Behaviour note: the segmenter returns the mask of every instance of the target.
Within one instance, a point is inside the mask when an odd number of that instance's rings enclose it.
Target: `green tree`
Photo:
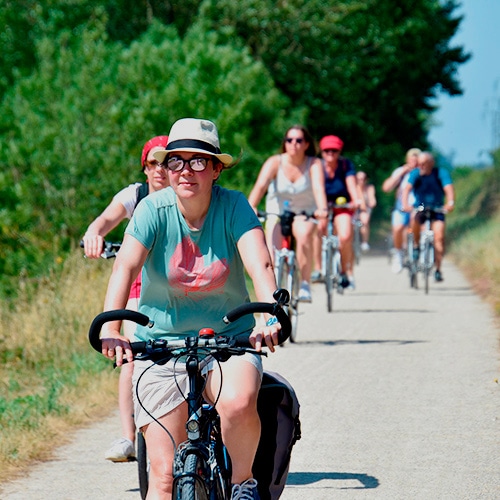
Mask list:
[[[228,37],[236,35],[243,39],[256,59],[262,60],[273,76],[277,86],[295,103],[309,109],[308,126],[317,137],[327,133],[336,133],[345,139],[347,151],[355,157],[357,164],[369,162],[366,168],[374,179],[378,177],[374,167],[393,158],[402,158],[404,150],[413,145],[426,146],[426,122],[431,111],[430,98],[442,91],[452,95],[461,93],[456,74],[457,67],[468,59],[462,48],[448,46],[461,20],[452,16],[457,4],[453,1],[419,0],[404,2],[397,0],[361,0],[339,1],[311,0],[304,2],[297,0],[243,0],[236,2],[229,0],[204,0],[201,14],[212,21],[212,26],[226,33]]]
[[[217,33],[205,30],[204,24],[193,25],[182,40],[175,30],[156,23],[139,39],[127,47],[107,39],[105,16],[76,36],[70,31],[64,31],[55,39],[44,38],[39,42],[37,51],[38,67],[31,76],[20,79],[7,93],[0,109],[0,172],[8,172],[0,178],[0,192],[8,192],[7,203],[1,208],[5,223],[0,226],[0,267],[7,275],[18,276],[22,271],[32,275],[34,268],[53,265],[64,251],[75,245],[89,223],[104,207],[119,188],[142,178],[139,163],[141,147],[153,135],[168,133],[173,121],[184,116],[208,117],[219,126],[224,149],[236,155],[243,149],[242,164],[223,175],[224,185],[240,188],[248,184],[268,151],[277,145],[285,125],[294,115],[286,112],[290,102],[274,88],[272,79],[262,64],[252,59],[246,49],[238,44],[220,43]]]

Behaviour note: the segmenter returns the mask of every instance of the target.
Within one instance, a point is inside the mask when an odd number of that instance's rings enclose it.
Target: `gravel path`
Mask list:
[[[429,295],[409,288],[406,274],[391,275],[385,256],[370,255],[363,257],[357,272],[357,290],[334,296],[334,314],[327,314],[323,285],[315,285],[313,291],[314,303],[302,306],[298,343],[287,345],[265,360],[266,368],[279,371],[292,382],[300,399],[303,436],[294,448],[288,482],[281,500],[372,499],[430,500],[439,499],[500,499],[500,410],[498,328],[488,307],[475,295],[459,272],[446,260],[444,270],[445,283],[431,285]],[[105,450],[117,433],[118,417],[113,415],[98,426],[76,432],[73,443],[58,450],[55,461],[38,465],[23,479],[4,485],[0,498],[7,500],[38,500],[139,499],[136,464],[112,464],[102,459]]]

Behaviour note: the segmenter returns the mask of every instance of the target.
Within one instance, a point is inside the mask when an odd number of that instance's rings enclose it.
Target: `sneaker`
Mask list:
[[[346,274],[341,274],[340,285],[342,288],[346,288],[348,287],[350,283],[349,279]]]
[[[444,279],[440,270],[436,270],[434,275],[435,279],[436,282],[440,282],[444,281]]]
[[[231,500],[261,500],[257,488],[257,480],[251,478],[240,484],[234,484],[232,487]]]
[[[316,270],[312,272],[311,277],[311,282],[314,283],[318,283],[323,282],[323,277],[320,271],[319,271]]]
[[[401,251],[397,249],[393,249],[393,251],[391,261],[391,270],[394,274],[398,274],[402,271],[403,267],[403,256]]]
[[[349,283],[347,288],[354,290],[355,290],[355,280],[353,276],[348,276]]]
[[[366,253],[367,252],[370,250],[370,245],[366,242],[362,242],[360,246],[361,251]]]
[[[105,455],[105,459],[114,462],[123,462],[134,461],[136,457],[134,444],[129,439],[125,438],[120,438],[113,442],[111,446],[108,450]]]
[[[300,287],[299,293],[298,296],[298,300],[304,302],[312,302],[312,297],[309,283],[305,281],[303,281]]]

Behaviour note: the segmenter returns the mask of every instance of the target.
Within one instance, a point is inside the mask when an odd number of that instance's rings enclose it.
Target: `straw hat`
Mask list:
[[[208,154],[217,157],[223,164],[225,168],[230,168],[234,158],[230,154],[221,153],[218,132],[214,123],[208,120],[191,118],[184,118],[175,122],[170,130],[168,142],[165,150],[153,153],[153,155],[160,163],[164,162],[166,156],[175,152],[196,152]]]

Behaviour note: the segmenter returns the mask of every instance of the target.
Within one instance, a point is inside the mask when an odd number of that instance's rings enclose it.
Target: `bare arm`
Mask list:
[[[317,209],[315,215],[318,221],[318,231],[321,235],[326,233],[328,206],[325,188],[325,180],[323,167],[320,160],[316,159],[312,165],[310,171],[312,189]]]
[[[122,221],[127,215],[125,207],[120,202],[113,200],[108,206],[89,226],[83,238],[85,254],[88,258],[99,258],[102,252],[104,237]]]
[[[261,169],[255,184],[248,198],[249,203],[256,212],[258,205],[266,193],[269,185],[274,178],[276,177],[279,164],[279,156],[272,156],[266,160]]]
[[[411,212],[413,208],[409,205],[408,200],[409,202],[409,194],[413,187],[413,185],[409,183],[407,183],[404,187],[404,188],[401,195],[401,199],[402,211],[407,212]]]
[[[346,184],[347,190],[352,201],[356,206],[357,208],[361,208],[362,210],[366,209],[363,198],[361,195],[359,187],[356,181],[356,175],[350,175],[346,177]]]
[[[121,248],[116,258],[111,276],[109,281],[104,304],[104,311],[118,309],[122,309],[126,306],[131,285],[140,272],[149,251],[132,236],[125,234]],[[116,355],[116,362],[119,367],[122,363],[122,359],[125,352],[128,360],[132,362],[132,353],[128,341],[120,333],[121,322],[117,321],[104,324],[102,331],[102,338],[103,354],[111,359]],[[109,349],[113,353],[108,353]]]
[[[373,184],[371,184],[367,186],[368,207],[373,209],[377,204],[375,188]]]
[[[409,170],[406,165],[401,170],[393,172],[393,174],[383,182],[382,186],[382,190],[387,193],[392,191],[397,188],[400,184],[403,178]]]
[[[455,199],[455,195],[454,188],[452,184],[450,184],[443,187],[446,199],[445,210],[446,208],[447,212],[452,212],[454,209]]]
[[[270,256],[262,228],[254,228],[243,235],[239,240],[237,246],[245,268],[252,280],[257,300],[265,302],[274,302],[273,294],[277,287]],[[253,340],[256,349],[260,349],[261,345],[265,343],[273,353],[278,338],[279,324],[270,326],[256,328],[252,334],[251,340]]]

